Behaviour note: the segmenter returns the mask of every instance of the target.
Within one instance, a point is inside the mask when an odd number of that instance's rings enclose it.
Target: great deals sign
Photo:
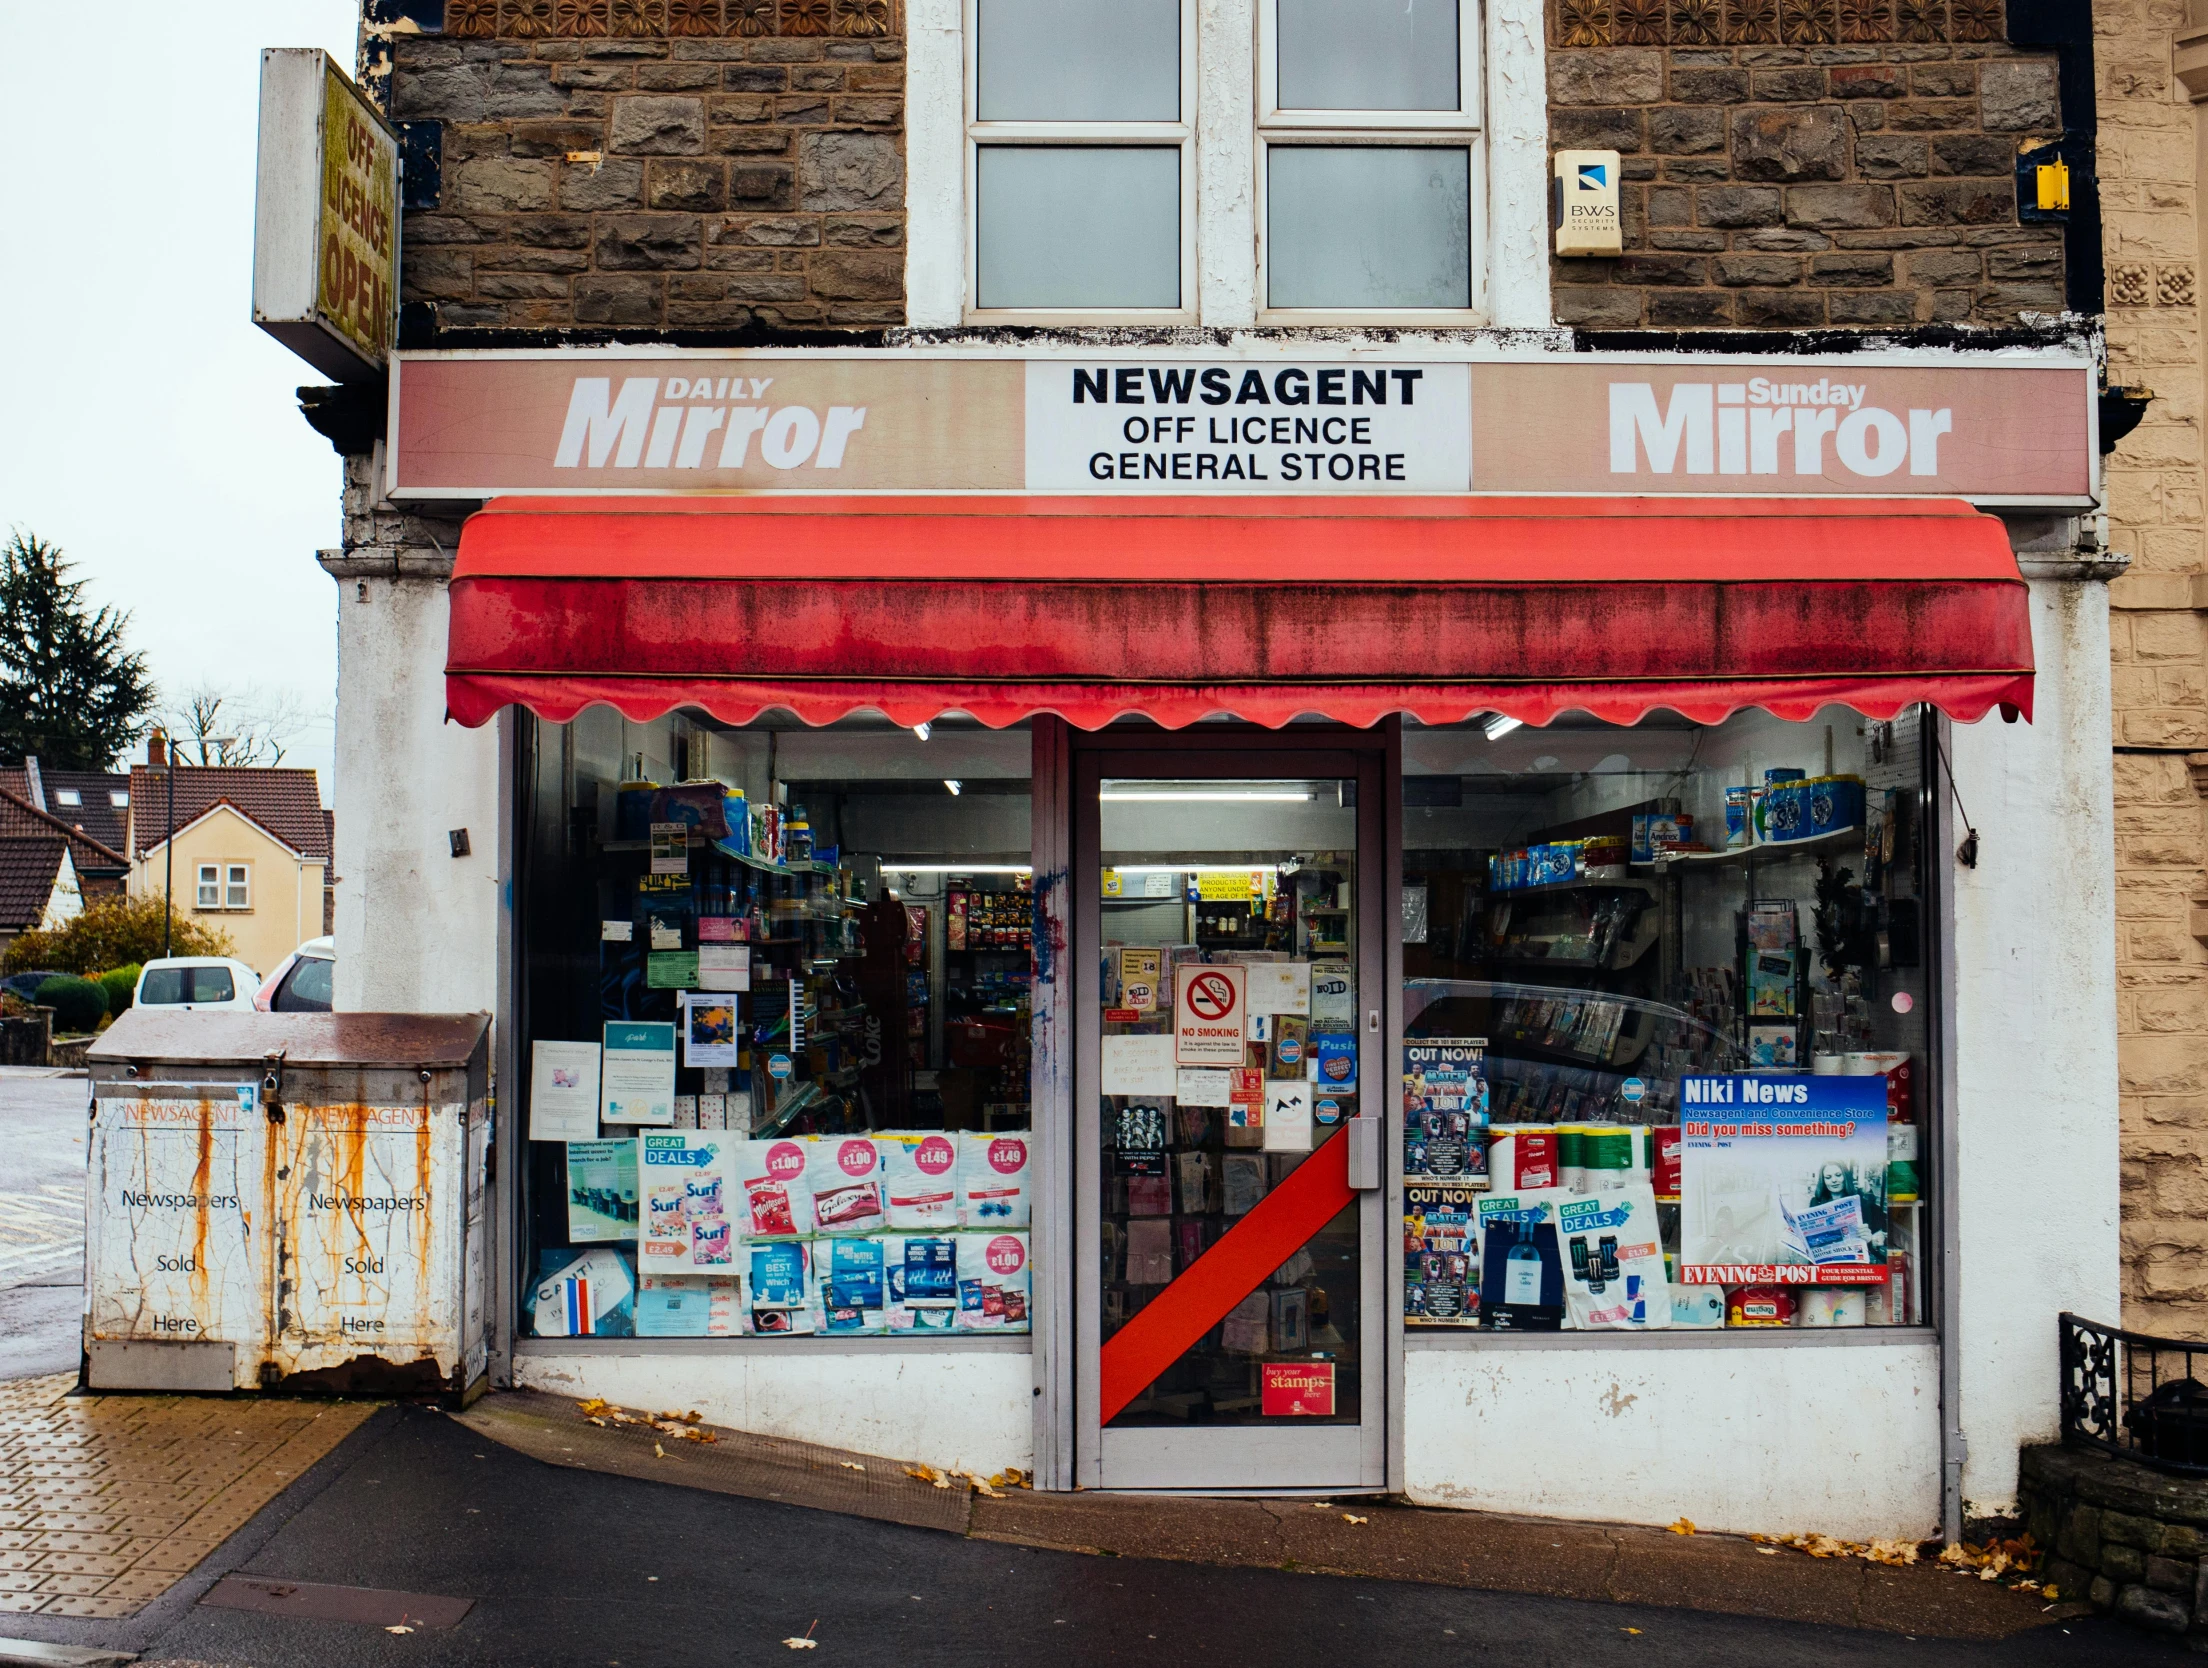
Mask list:
[[[1447,493],[1962,496],[2004,503],[2084,503],[2094,491],[2095,399],[2091,365],[2059,354],[1976,360],[1873,354],[1787,359],[1685,355],[1631,360],[1554,355],[1473,362],[1376,358],[1014,358],[934,350],[629,354],[595,351],[402,355],[394,379],[389,488],[395,497],[479,499],[503,493],[850,492],[1358,494]]]

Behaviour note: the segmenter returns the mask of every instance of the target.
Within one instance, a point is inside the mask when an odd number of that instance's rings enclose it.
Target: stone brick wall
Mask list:
[[[1985,0],[1611,0],[1549,0],[1551,147],[1614,149],[1622,154],[1623,257],[1551,261],[1556,319],[1585,328],[1903,326],[1930,323],[2014,324],[2022,312],[2060,312],[2064,301],[2060,228],[2017,223],[2013,162],[2020,142],[2056,137],[2062,125],[2053,55],[2022,53],[2001,42],[2002,8]]]
[[[903,321],[903,49],[896,0],[447,0],[443,32],[392,36],[389,108],[397,121],[442,123],[441,193],[435,208],[405,215],[402,302],[428,304],[437,330],[627,329],[722,332],[753,327],[879,327]]]
[[[2208,1339],[2208,953],[2199,934],[2208,930],[2208,831],[2201,791],[2208,788],[2208,671],[2203,616],[2202,344],[2195,290],[2198,249],[2194,110],[2172,73],[2171,35],[2185,26],[2182,0],[2099,0],[2094,10],[2110,383],[2153,389],[2145,420],[2104,461],[2110,544],[2133,565],[2111,588],[2116,823],[2118,839],[2118,968],[2123,1176],[2124,1325]]]

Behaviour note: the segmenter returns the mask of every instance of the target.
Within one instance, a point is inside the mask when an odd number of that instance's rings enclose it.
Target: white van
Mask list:
[[[134,996],[134,1005],[144,1007],[206,1008],[254,1010],[260,980],[254,970],[240,960],[218,957],[173,957],[156,959],[143,965]]]

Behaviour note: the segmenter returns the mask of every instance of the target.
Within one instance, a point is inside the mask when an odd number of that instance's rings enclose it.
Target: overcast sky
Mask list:
[[[286,760],[320,768],[327,799],[335,677],[335,586],[314,563],[314,551],[339,544],[339,458],[297,413],[293,387],[328,380],[249,323],[259,49],[321,45],[351,69],[356,0],[253,0],[212,7],[179,7],[166,0],[123,0],[113,5],[0,5],[0,129],[11,165],[0,171],[0,367],[0,533],[19,526],[61,545],[99,601],[124,605],[165,696],[205,681],[225,690],[282,693],[312,715]]]

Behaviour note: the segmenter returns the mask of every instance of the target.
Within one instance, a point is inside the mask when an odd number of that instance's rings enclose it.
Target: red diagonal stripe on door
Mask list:
[[[1106,1424],[1356,1197],[1347,1180],[1347,1144],[1339,1130],[1180,1276],[1129,1321],[1104,1345],[1100,1353],[1100,1423]]]

